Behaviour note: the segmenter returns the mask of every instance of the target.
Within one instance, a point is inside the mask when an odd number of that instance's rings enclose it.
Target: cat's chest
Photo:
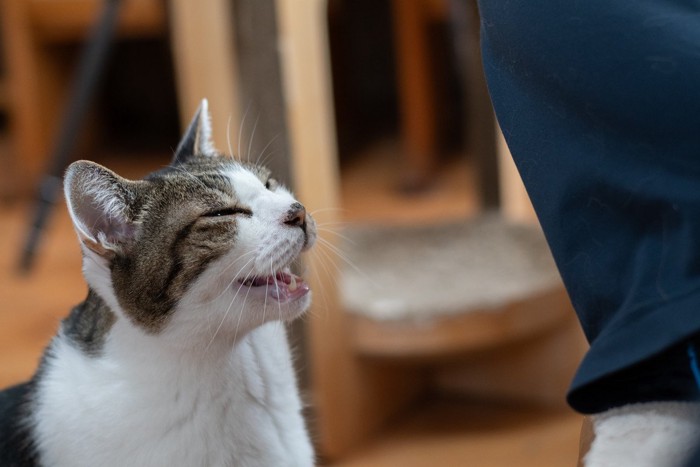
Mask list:
[[[38,427],[45,465],[121,465],[220,466],[237,465],[312,465],[310,450],[299,411],[300,405],[293,389],[294,381],[289,360],[280,352],[261,353],[264,342],[251,342],[241,346],[221,368],[181,370],[153,367],[150,374],[139,372],[132,378],[124,378],[123,372],[107,359],[86,366],[72,360],[81,356],[71,355],[71,349],[61,349],[64,353],[47,372],[42,385]]]

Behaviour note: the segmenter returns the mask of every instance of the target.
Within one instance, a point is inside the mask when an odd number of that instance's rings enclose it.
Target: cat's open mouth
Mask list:
[[[275,300],[284,303],[299,299],[307,294],[310,290],[309,286],[304,282],[302,278],[292,273],[288,267],[282,270],[277,272],[273,275],[263,276],[257,276],[237,280],[241,285],[253,288],[265,287],[268,295]]]

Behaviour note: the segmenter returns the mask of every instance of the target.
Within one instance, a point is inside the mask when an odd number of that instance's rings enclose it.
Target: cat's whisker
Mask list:
[[[264,166],[265,165],[274,157],[278,154],[279,154],[280,151],[273,148],[272,148],[268,151],[262,151],[260,155],[258,157],[257,163],[255,164]],[[272,143],[268,143],[268,145],[270,144]]]
[[[232,115],[229,114],[226,127],[226,133],[227,143],[228,153],[231,158],[234,158],[234,155],[232,149],[230,133],[230,128],[232,119]]]
[[[279,311],[278,315],[278,319],[281,320],[282,319],[282,315],[281,304],[279,300],[277,300],[278,310]],[[276,292],[279,297],[279,286],[278,281],[275,280],[274,283],[276,288]]]
[[[264,165],[266,159],[261,160],[265,152],[280,135],[280,133],[279,133],[274,136],[271,139],[261,151],[256,160],[255,164],[258,165]]]
[[[239,313],[239,314],[236,326],[234,333],[233,342],[237,344],[237,340],[238,332],[243,314],[244,313]],[[229,310],[231,306],[232,305],[229,305]],[[228,314],[228,309],[227,312],[226,314]],[[235,301],[235,296],[234,299]],[[233,299],[232,302],[233,304]]]
[[[330,255],[329,252],[321,248],[317,249],[318,258],[320,261],[321,266],[323,267],[325,272],[333,281],[337,288],[341,288],[340,279],[343,274],[343,270],[337,264]],[[335,269],[335,273],[328,269],[327,264],[329,264]]]
[[[238,288],[225,312],[210,341],[205,350],[208,350],[211,345],[214,341],[225,321],[240,291],[244,285],[243,285],[250,277],[253,271],[251,270],[244,278]],[[240,313],[238,322],[239,324],[243,313]]]
[[[265,322],[267,307],[268,296],[269,284],[269,280],[265,285],[265,297],[263,307],[263,313],[261,325],[262,324],[266,323]],[[274,271],[273,267],[272,258],[270,260],[270,275],[272,276],[274,275]]]
[[[339,279],[333,274],[331,274],[328,268],[325,263],[326,261],[318,250],[313,251],[313,255],[316,261],[315,264],[320,264],[320,266],[325,272],[327,277],[331,277],[335,286],[337,290],[341,290],[340,289]],[[332,311],[327,297],[327,291],[322,289],[317,291],[317,295],[320,295],[324,305],[323,309],[324,310],[326,318],[331,311]],[[310,269],[315,275],[318,281],[318,283],[322,283],[321,276],[321,272],[315,268]]]
[[[238,331],[241,326],[241,320],[243,317],[243,313],[238,313],[238,319],[236,322],[236,329],[233,334],[233,341],[234,343],[238,342]],[[248,280],[250,274],[247,275],[243,281],[236,292],[236,294],[231,301],[231,305],[236,299],[236,297],[241,290],[241,287],[243,287],[243,283]],[[249,287],[244,299],[243,304],[241,308],[245,308],[245,304],[248,299],[248,294],[251,292]],[[228,312],[231,308],[230,304],[229,307],[226,311],[226,315],[224,315],[224,320]],[[218,326],[221,327],[221,325]]]
[[[314,297],[320,296],[325,304],[323,308],[327,313],[331,310],[324,290],[316,290]],[[321,277],[319,271],[315,268],[309,268],[310,270],[315,276],[317,280],[316,284],[322,284]],[[311,254],[318,263],[321,259],[318,252],[314,248],[311,252]],[[313,307],[306,312],[313,315],[314,313]]]
[[[252,103],[251,101],[247,106],[246,111],[245,111],[242,119],[239,125],[237,154],[238,158],[242,161],[241,145],[243,128],[244,128],[248,113],[251,107]]]
[[[338,207],[327,207],[323,208],[319,208],[312,211],[309,213],[313,216],[317,215],[318,213],[331,211],[341,213],[347,213],[349,209]]]
[[[333,253],[347,264],[357,272],[367,278],[368,278],[364,271],[363,271],[352,261],[348,258],[346,254],[335,245],[331,242],[321,237],[318,237],[319,245],[325,247]]]
[[[239,319],[238,319],[236,328],[234,333],[233,342],[237,342],[239,328],[240,328],[241,319],[243,315],[243,313],[239,313]],[[242,304],[240,309],[245,309],[245,306],[247,302],[248,296],[250,292],[251,288],[248,288]]]
[[[224,323],[225,322],[232,307],[235,302],[235,299],[238,294],[243,286],[241,283],[236,293],[230,302],[219,323],[205,349],[205,353],[207,352],[215,340]],[[239,314],[239,321],[240,323],[240,318],[243,314]]]
[[[252,144],[253,144],[256,131],[259,121],[260,117],[260,113],[256,118],[252,132],[248,142],[248,148],[246,156],[246,160],[249,162],[251,161],[251,157]]]
[[[347,255],[342,251],[340,247],[339,247],[329,240],[322,236],[318,236],[317,239],[319,241],[319,245],[326,248],[342,259],[348,262],[352,267],[355,264],[347,258]]]
[[[325,276],[331,279],[337,288],[341,287],[340,286],[340,278],[342,271],[333,263],[331,261],[327,254],[321,249],[318,248],[314,250],[313,255],[316,262],[315,264],[319,264],[325,274]],[[337,272],[338,273],[333,273],[329,268],[327,263],[329,262],[333,265]],[[316,273],[318,281],[321,282],[320,272],[321,271],[311,268]]]
[[[338,234],[342,231],[346,230],[347,227],[353,224],[351,222],[339,220],[334,221],[330,221],[320,222],[316,221],[315,226],[317,230],[322,228],[326,231],[331,233]],[[315,217],[315,214],[310,214]]]
[[[228,283],[222,290],[219,294],[204,304],[212,303],[217,300],[226,293],[226,292],[236,280],[241,272],[252,262],[256,259],[252,257],[243,265]],[[233,262],[222,270],[221,273],[228,271],[233,265],[235,265],[237,260],[247,256],[255,253],[254,250],[244,254],[240,256]]]
[[[255,165],[259,165],[263,166],[267,164],[277,153],[279,152],[273,149],[263,157],[261,156],[259,161],[255,163],[257,164]]]
[[[248,256],[256,253],[254,249],[239,256],[233,261],[222,269],[219,273],[221,275],[226,272],[228,272],[231,268],[239,263],[239,261]],[[237,273],[232,276],[234,281],[242,271],[248,264],[256,258],[251,258],[240,268]]]
[[[353,245],[356,245],[356,241],[345,235],[332,229],[327,228],[323,227],[317,226],[317,231],[326,232],[336,237],[338,237],[349,243]]]
[[[376,288],[378,286],[377,282],[373,279],[364,271],[355,265],[347,256],[347,255],[331,243],[319,238],[321,240],[320,245],[319,252],[323,254],[331,263],[335,267],[339,274],[343,274],[342,268],[339,267],[333,260],[331,253],[349,266],[367,281],[369,285]]]
[[[324,227],[343,228],[347,228],[347,226],[352,225],[352,222],[346,221],[326,221],[324,222],[317,222],[316,225],[318,227]]]

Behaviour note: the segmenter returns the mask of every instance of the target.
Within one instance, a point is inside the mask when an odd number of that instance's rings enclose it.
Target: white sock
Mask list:
[[[632,404],[613,409],[592,417],[595,437],[584,459],[584,467],[683,467],[700,443],[700,403],[692,402],[654,402],[652,403]]]

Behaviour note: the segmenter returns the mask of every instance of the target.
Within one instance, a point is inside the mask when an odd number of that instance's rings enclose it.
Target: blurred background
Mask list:
[[[3,387],[31,377],[44,347],[69,309],[85,297],[79,249],[55,181],[69,160],[91,159],[135,179],[168,163],[184,126],[204,96],[210,100],[216,146],[241,158],[266,163],[315,215],[323,239],[302,266],[316,296],[312,311],[291,329],[308,417],[323,466],[417,466],[442,465],[515,466],[576,465],[581,418],[565,406],[565,391],[586,345],[490,107],[479,58],[476,4],[465,0],[0,0],[0,383]],[[45,221],[37,230],[37,211]]]

